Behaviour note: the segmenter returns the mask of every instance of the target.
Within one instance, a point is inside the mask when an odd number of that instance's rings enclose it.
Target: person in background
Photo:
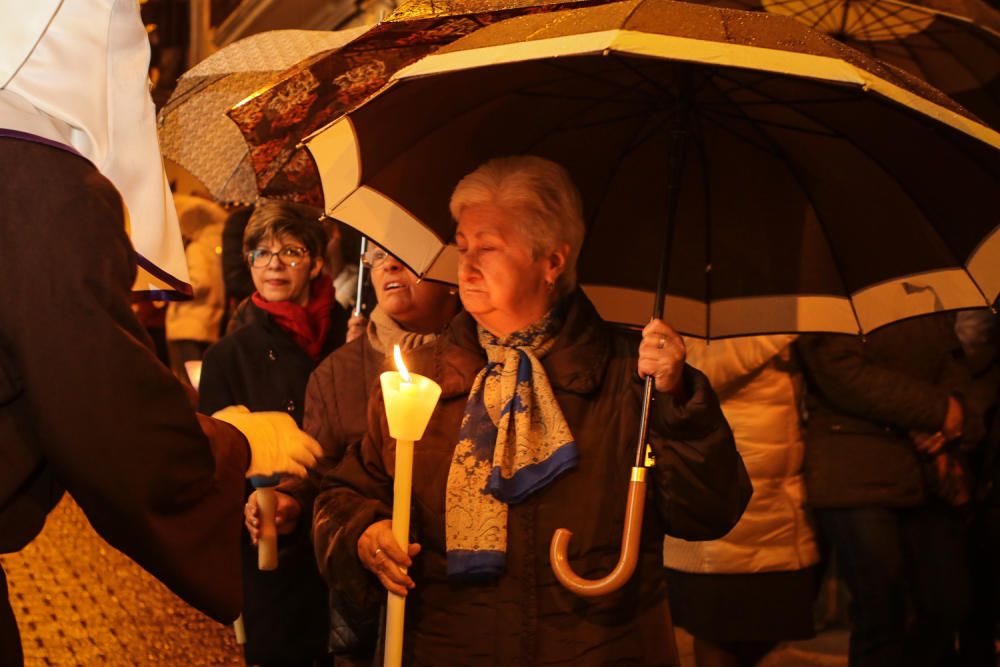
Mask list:
[[[793,334],[736,338],[708,342],[697,339],[686,339],[689,364],[703,372],[717,393],[755,490],[739,523],[720,540],[691,542],[667,536],[663,544],[671,611],[675,624],[688,630],[693,636],[697,667],[753,667],[780,641],[813,636],[813,603],[817,591],[819,552],[810,519],[805,510],[805,489],[802,471],[804,451],[799,405],[802,393],[802,378],[792,351]]]
[[[326,260],[325,271],[332,282],[338,303],[348,312],[353,312],[357,295],[360,234],[351,228],[338,221],[324,217],[324,225],[327,229],[329,237],[325,258]]]
[[[222,253],[221,257],[226,308],[222,327],[225,334],[230,332],[229,324],[232,320],[238,306],[248,298],[255,290],[253,282],[243,249],[243,241],[244,231],[255,206],[251,205],[232,210],[224,222],[222,237]]]
[[[960,664],[964,667],[995,667],[997,655],[996,644],[996,629],[1000,614],[1000,408],[1000,319],[991,309],[984,308],[957,312],[955,329],[973,380],[963,398],[976,411],[984,415],[985,434],[978,442],[969,442],[964,452],[973,482],[965,544],[971,583],[971,597],[969,609],[959,636]]]
[[[166,339],[171,369],[182,380],[189,381],[184,362],[201,360],[206,349],[220,338],[225,305],[221,258],[221,239],[226,212],[215,203],[202,197],[174,194],[182,235],[185,241],[185,252],[192,291],[191,300],[173,302],[168,305],[165,321]]]
[[[401,549],[391,533],[394,445],[388,434],[383,395],[377,387],[369,404],[367,433],[359,446],[350,446],[339,466],[326,476],[315,506],[314,538],[321,569],[348,615],[379,608],[388,590],[407,597],[404,663],[435,665],[677,665],[670,629],[661,551],[664,532],[692,539],[718,538],[735,525],[751,493],[750,484],[717,401],[704,376],[685,364],[682,339],[660,320],[651,321],[640,336],[608,327],[576,284],[575,265],[584,234],[581,200],[566,171],[542,158],[524,156],[494,159],[460,181],[451,199],[451,214],[458,221],[459,293],[465,309],[433,343],[413,350],[405,359],[412,370],[436,380],[443,392],[414,458],[412,532],[415,543]],[[559,585],[549,565],[549,541],[557,527],[573,530],[572,563],[588,576],[608,573],[617,562],[622,534],[622,517],[638,434],[642,385],[636,374],[656,380],[649,441],[655,454],[637,570],[623,589],[602,597],[580,598]]]
[[[953,463],[963,437],[976,441],[984,429],[976,414],[962,405],[969,379],[952,318],[946,313],[902,321],[877,330],[864,337],[827,334],[803,334],[797,342],[808,383],[805,469],[807,496],[823,538],[830,546],[851,598],[848,612],[852,626],[849,654],[850,667],[947,666],[954,659],[956,634],[967,607],[968,583],[962,545],[962,524],[957,507],[969,503],[968,486]]]
[[[237,568],[244,476],[287,471],[303,475],[319,449],[285,414],[252,414],[235,407],[217,413],[218,419],[195,414],[184,387],[152,353],[152,342],[130,309],[139,258],[125,230],[175,236],[147,80],[149,44],[137,3],[102,0],[2,0],[0,30],[0,262],[8,270],[0,309],[0,553],[19,551],[41,531],[47,513],[69,491],[103,539],[157,577],[188,603],[220,622],[233,622],[240,606],[241,586]],[[7,582],[0,568],[0,666],[16,667],[24,661],[15,618],[7,598]]]
[[[323,274],[326,232],[318,220],[318,211],[287,202],[259,203],[251,216],[244,235],[244,249],[256,290],[245,308],[242,327],[224,337],[206,352],[202,369],[199,400],[201,409],[210,411],[226,405],[241,404],[253,410],[285,411],[301,425],[306,384],[318,362],[343,342],[347,314],[335,300],[331,283]],[[312,555],[308,526],[281,538],[278,569],[260,572],[255,548],[244,534],[243,544],[244,618],[247,639],[244,649],[248,664],[310,666],[331,664],[327,643],[328,620],[326,587],[320,578]]]
[[[355,317],[351,320],[355,333],[352,340],[323,360],[310,377],[306,393],[304,429],[321,443],[324,454],[313,475],[303,481],[290,479],[278,487],[278,524],[280,533],[292,533],[301,523],[310,528],[319,546],[329,541],[327,517],[323,511],[313,515],[313,504],[322,479],[337,466],[349,446],[359,444],[367,426],[368,402],[378,383],[379,374],[385,369],[386,357],[396,344],[406,353],[434,340],[460,309],[455,289],[442,284],[419,280],[415,274],[377,245],[370,243],[364,260],[373,284],[377,303],[369,319]],[[335,615],[333,626],[333,644],[341,654],[349,654],[360,660],[371,655],[375,641],[377,618],[347,612]],[[256,495],[251,495],[246,507],[246,523],[253,542],[257,542],[259,521]],[[342,611],[343,605],[338,600],[332,607]],[[324,572],[326,577],[337,573]]]

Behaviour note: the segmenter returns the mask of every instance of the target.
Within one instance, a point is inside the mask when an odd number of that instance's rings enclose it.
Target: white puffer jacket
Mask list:
[[[664,543],[664,564],[672,569],[695,573],[751,573],[802,569],[818,562],[819,556],[813,529],[805,511],[805,492],[802,474],[803,450],[799,405],[802,380],[792,355],[793,335],[774,335],[710,341],[687,339],[688,363],[704,372],[719,396],[754,488],[753,495],[740,521],[723,539],[704,542],[689,542],[667,536]]]

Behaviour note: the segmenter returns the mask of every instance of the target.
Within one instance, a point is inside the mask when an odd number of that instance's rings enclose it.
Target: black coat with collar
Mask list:
[[[913,507],[928,500],[918,452],[908,433],[912,431],[934,432],[942,428],[950,394],[964,394],[971,378],[954,331],[952,316],[942,313],[899,322],[870,333],[864,340],[856,336],[828,334],[802,335],[797,342],[808,382],[806,444],[804,467],[808,501],[815,508],[886,507]],[[982,433],[979,415],[973,410],[966,410],[966,434]]]
[[[208,414],[230,405],[241,404],[253,411],[287,411],[301,427],[307,381],[319,362],[311,358],[295,341],[292,336],[273,321],[269,314],[248,300],[241,308],[239,324],[207,351],[204,357],[199,392],[199,407]],[[344,342],[347,313],[335,300],[332,305],[330,328],[320,356],[321,360]]]
[[[408,597],[404,662],[415,665],[678,664],[670,627],[661,553],[664,532],[691,539],[714,539],[726,533],[737,522],[752,492],[749,480],[713,391],[702,374],[687,366],[684,377],[690,399],[680,405],[670,396],[658,394],[653,405],[650,441],[657,458],[651,473],[639,564],[631,580],[621,590],[601,598],[577,598],[556,581],[549,565],[548,544],[556,528],[569,528],[574,534],[568,555],[576,571],[589,579],[606,575],[618,560],[626,497],[638,433],[642,385],[636,374],[638,335],[608,327],[581,292],[572,298],[565,324],[550,352],[541,361],[579,448],[579,465],[509,510],[506,572],[492,583],[457,584],[446,577],[445,485],[472,381],[487,361],[477,338],[475,321],[467,314],[459,314],[442,337],[410,355],[413,369],[441,383],[443,394],[424,436],[414,449],[412,538],[423,546],[410,571],[417,585]],[[371,523],[391,516],[395,442],[388,436],[382,394],[378,389],[370,401],[368,433],[360,446],[351,447],[340,466],[328,477],[314,507],[314,540],[321,568],[346,618],[361,617],[385,598],[384,588],[357,560],[357,539]]]

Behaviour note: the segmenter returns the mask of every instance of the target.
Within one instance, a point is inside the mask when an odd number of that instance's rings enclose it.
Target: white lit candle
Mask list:
[[[382,373],[380,377],[390,435],[396,440],[392,526],[393,536],[403,551],[407,552],[409,540],[410,507],[414,442],[421,438],[440,396],[441,388],[437,383],[421,375],[408,373],[398,345],[395,345],[393,355],[398,371]],[[384,667],[400,667],[402,660],[402,650],[405,609],[405,598],[389,592],[387,606]]]

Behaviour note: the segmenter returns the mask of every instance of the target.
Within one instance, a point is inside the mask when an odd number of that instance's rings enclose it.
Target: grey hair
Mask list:
[[[576,287],[576,265],[585,233],[581,198],[567,171],[555,162],[535,156],[511,156],[491,159],[460,180],[452,194],[449,207],[452,217],[457,221],[466,207],[482,204],[490,204],[519,214],[513,219],[531,244],[533,254],[536,259],[549,253],[562,243],[569,245],[565,271],[557,279],[556,290],[560,297],[567,294]]]

